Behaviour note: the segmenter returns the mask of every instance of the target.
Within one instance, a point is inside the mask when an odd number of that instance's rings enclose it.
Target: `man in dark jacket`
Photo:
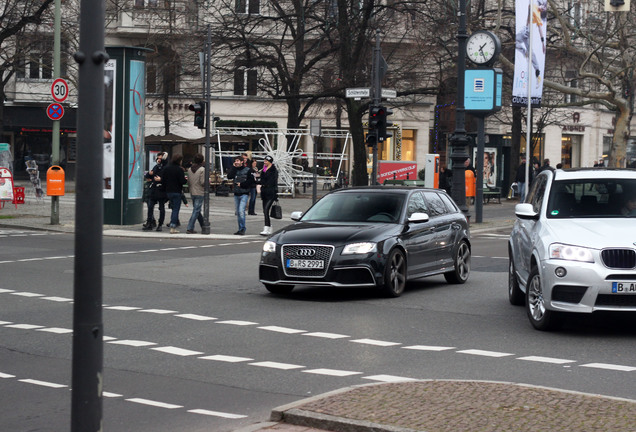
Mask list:
[[[253,171],[246,165],[243,156],[238,156],[234,158],[233,166],[228,170],[227,177],[233,180],[233,188],[235,204],[235,209],[237,217],[238,227],[238,231],[233,234],[237,235],[244,235],[246,231],[246,218],[245,213],[249,197],[250,189],[254,182]]]
[[[162,173],[167,161],[167,153],[161,151],[156,157],[156,165],[144,176],[150,181],[149,192],[147,220],[143,227],[143,231],[149,231],[153,229],[153,225],[155,221],[154,216],[154,208],[155,204],[159,204],[159,219],[156,227],[156,231],[162,231],[162,227],[165,217],[165,203],[167,199],[165,188],[165,186],[162,181]]]
[[[172,208],[172,212],[169,227],[170,225],[170,233],[173,234],[178,233],[177,227],[179,223],[179,212],[182,200],[183,185],[187,182],[184,171],[181,165],[182,164],[183,156],[177,154],[172,157],[171,162],[163,171],[163,180],[166,190],[167,197],[170,202]]]

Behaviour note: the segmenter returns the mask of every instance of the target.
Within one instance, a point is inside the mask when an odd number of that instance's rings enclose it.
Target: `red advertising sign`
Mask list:
[[[385,180],[394,180],[392,179],[401,180],[418,180],[417,173],[417,163],[413,161],[378,161],[378,183],[383,184]]]

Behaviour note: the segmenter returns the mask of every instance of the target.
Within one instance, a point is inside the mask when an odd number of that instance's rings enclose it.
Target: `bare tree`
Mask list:
[[[34,32],[42,22],[44,16],[53,0],[4,0],[0,10],[0,133],[1,137],[4,127],[4,102],[6,98],[5,88],[14,75],[22,66],[25,56],[25,52],[28,48],[25,42],[32,39],[24,36]]]

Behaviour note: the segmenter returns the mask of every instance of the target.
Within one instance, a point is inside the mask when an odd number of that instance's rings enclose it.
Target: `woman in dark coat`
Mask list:
[[[277,170],[273,162],[272,156],[268,155],[264,158],[264,166],[260,176],[261,192],[261,196],[263,204],[264,224],[264,230],[259,234],[266,236],[272,234],[272,229],[270,215],[270,210],[273,204],[278,198],[278,175]]]

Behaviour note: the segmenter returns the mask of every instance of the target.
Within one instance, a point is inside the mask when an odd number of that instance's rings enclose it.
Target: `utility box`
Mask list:
[[[65,173],[62,167],[55,165],[50,167],[47,171],[46,179],[47,183],[47,196],[61,196],[65,195]]]
[[[430,188],[439,188],[439,154],[426,154],[425,171],[425,187]]]

